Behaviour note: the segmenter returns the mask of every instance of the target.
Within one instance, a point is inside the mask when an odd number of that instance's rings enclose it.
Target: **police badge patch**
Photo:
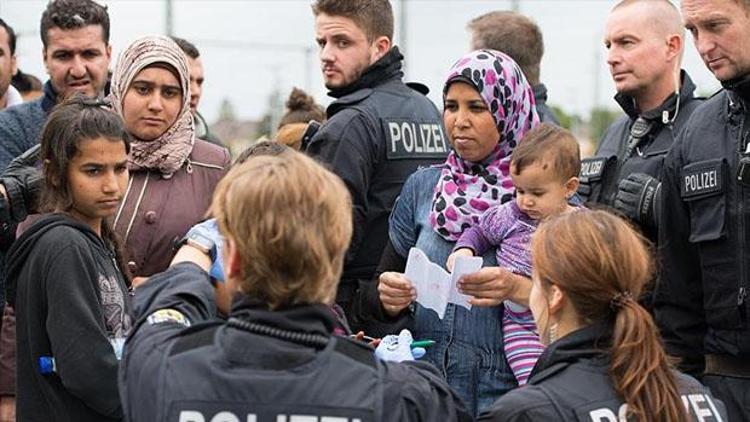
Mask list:
[[[176,310],[172,309],[160,309],[148,316],[147,321],[150,325],[154,325],[168,323],[176,323],[188,327],[191,325],[188,319],[180,312]]]

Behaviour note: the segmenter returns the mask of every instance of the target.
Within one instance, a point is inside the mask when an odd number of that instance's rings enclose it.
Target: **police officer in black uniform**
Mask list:
[[[607,129],[594,157],[582,161],[579,194],[585,202],[616,208],[638,225],[651,240],[656,240],[657,202],[659,198],[659,180],[664,158],[672,146],[677,132],[685,124],[700,101],[692,95],[696,87],[685,71],[676,74],[683,52],[683,31],[679,12],[667,0],[619,4],[613,9],[607,23],[605,42],[608,52],[608,65],[618,92],[615,99],[626,113]]]
[[[340,179],[303,154],[291,152],[276,156],[257,156],[232,170],[219,185],[212,207],[219,229],[211,219],[191,229],[168,270],[149,279],[134,294],[134,310],[137,323],[126,344],[121,369],[120,388],[126,420],[198,422],[219,421],[287,422],[304,421],[435,421],[472,420],[459,400],[432,365],[420,362],[390,363],[376,359],[372,349],[351,339],[332,335],[334,324],[331,308],[351,231],[349,194]],[[224,281],[212,287],[208,272],[215,276],[215,265],[222,265]],[[234,295],[227,321],[210,322],[217,308],[226,312]],[[223,256],[223,265],[216,260],[217,252]],[[226,241],[219,241],[219,230]]]
[[[707,66],[725,88],[697,108],[666,160],[663,181],[663,210],[659,230],[662,261],[660,278],[655,294],[655,311],[668,351],[672,354],[683,358],[683,368],[699,376],[703,367],[699,354],[705,354],[704,382],[727,406],[730,420],[750,420],[750,320],[748,316],[748,289],[750,285],[750,48],[750,6],[747,1],[711,0],[683,0],[681,4],[686,26],[692,33],[698,51]]]
[[[724,406],[698,380],[674,370],[665,353],[652,317],[635,300],[650,279],[651,257],[642,239],[625,221],[605,211],[597,210],[589,212],[568,213],[548,221],[536,231],[532,245],[535,275],[529,301],[542,343],[548,347],[537,361],[527,384],[504,395],[478,418],[485,422],[579,421],[604,422],[633,421],[727,422]]]
[[[393,13],[389,0],[318,0],[313,7],[316,18],[316,38],[319,45],[324,79],[330,95],[336,99],[327,109],[328,120],[311,140],[307,148],[308,153],[330,165],[331,169],[345,181],[353,200],[354,235],[346,259],[337,301],[350,316],[351,303],[361,280],[369,282],[372,278],[387,240],[389,214],[405,180],[419,167],[442,162],[447,155],[449,148],[440,113],[431,101],[421,93],[402,83],[402,54],[391,43],[393,32]],[[354,329],[360,328],[356,321],[350,320]]]

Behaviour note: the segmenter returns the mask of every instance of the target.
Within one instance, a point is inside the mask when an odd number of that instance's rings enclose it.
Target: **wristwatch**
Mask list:
[[[176,245],[178,249],[186,244],[199,250],[209,256],[212,263],[215,262],[217,253],[217,247],[214,241],[208,237],[198,233],[189,233],[179,241]]]

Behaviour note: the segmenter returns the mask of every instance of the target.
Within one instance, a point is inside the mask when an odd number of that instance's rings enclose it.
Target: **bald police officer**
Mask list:
[[[672,146],[676,135],[700,102],[692,95],[696,87],[685,71],[680,71],[684,43],[681,17],[678,10],[667,0],[624,0],[614,7],[607,21],[605,39],[608,55],[607,62],[618,93],[615,98],[626,114],[611,125],[606,131],[594,157],[583,160],[579,193],[586,202],[615,208],[635,222],[651,240],[656,240],[657,212],[659,197],[660,176],[664,158]]]

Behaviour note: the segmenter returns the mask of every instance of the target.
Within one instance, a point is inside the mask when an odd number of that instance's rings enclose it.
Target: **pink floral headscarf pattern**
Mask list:
[[[452,83],[459,81],[470,84],[477,90],[489,109],[500,135],[497,146],[483,162],[470,162],[463,159],[453,150],[442,166],[441,176],[436,186],[430,217],[430,222],[434,230],[447,241],[456,241],[465,229],[478,223],[483,212],[494,205],[506,202],[512,197],[514,187],[510,178],[510,154],[526,133],[540,122],[535,106],[533,91],[519,67],[509,56],[495,50],[479,50],[468,54],[457,61],[450,69],[444,88],[444,95]]]

